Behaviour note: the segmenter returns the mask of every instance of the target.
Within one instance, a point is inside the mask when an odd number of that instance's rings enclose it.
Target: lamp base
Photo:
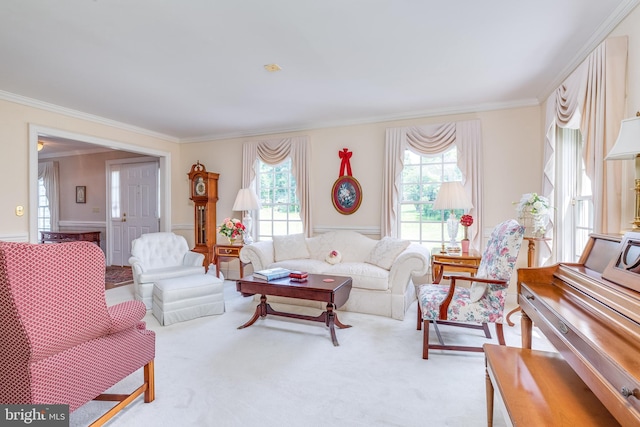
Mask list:
[[[252,228],[252,219],[248,210],[246,214],[243,218],[243,223],[245,227],[245,234],[244,232],[243,238],[244,244],[249,244],[253,243],[252,232],[251,234]]]
[[[452,209],[447,220],[447,227],[448,233],[450,240],[449,245],[447,248],[447,252],[454,253],[460,252],[461,250],[456,241],[456,239],[458,232],[459,221]]]

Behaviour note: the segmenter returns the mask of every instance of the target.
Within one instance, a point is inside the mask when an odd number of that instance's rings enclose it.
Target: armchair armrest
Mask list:
[[[184,256],[183,261],[183,265],[188,266],[199,266],[203,265],[204,257],[205,259],[204,254],[199,253],[192,251],[187,251]]]
[[[113,334],[128,328],[135,327],[144,317],[147,311],[145,304],[141,301],[127,301],[108,307],[108,310],[111,317],[112,323],[109,329],[108,333]]]
[[[132,273],[134,281],[137,285],[139,282],[138,277],[145,271],[144,264],[143,264],[141,259],[137,257],[133,256],[128,259],[130,265],[132,269]]]
[[[448,318],[447,317],[448,308],[453,298],[454,293],[456,285],[456,281],[466,281],[483,283],[494,284],[508,285],[507,281],[498,279],[482,278],[473,277],[467,276],[449,276],[450,281],[449,289],[447,295],[442,303],[439,308],[440,319],[444,320]]]

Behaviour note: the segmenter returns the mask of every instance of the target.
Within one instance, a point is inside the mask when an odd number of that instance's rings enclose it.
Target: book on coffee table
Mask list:
[[[253,277],[264,280],[268,281],[286,277],[288,277],[290,273],[290,270],[278,267],[277,268],[267,269],[257,271],[253,273]]]
[[[291,272],[290,270],[289,277],[292,279],[306,279],[308,276],[308,272],[304,271],[292,270]]]

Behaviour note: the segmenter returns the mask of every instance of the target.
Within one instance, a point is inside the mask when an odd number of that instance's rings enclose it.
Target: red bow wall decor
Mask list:
[[[339,176],[335,182],[332,189],[332,201],[337,211],[345,215],[354,213],[360,206],[362,199],[362,190],[360,184],[352,175],[352,171],[350,161],[353,153],[346,148],[344,148],[338,153],[341,160]]]

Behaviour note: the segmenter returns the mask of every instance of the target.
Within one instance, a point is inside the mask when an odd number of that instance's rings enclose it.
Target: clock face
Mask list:
[[[204,182],[202,177],[199,177],[196,182],[195,185],[195,194],[199,196],[203,196],[206,195],[206,187],[205,182]]]

